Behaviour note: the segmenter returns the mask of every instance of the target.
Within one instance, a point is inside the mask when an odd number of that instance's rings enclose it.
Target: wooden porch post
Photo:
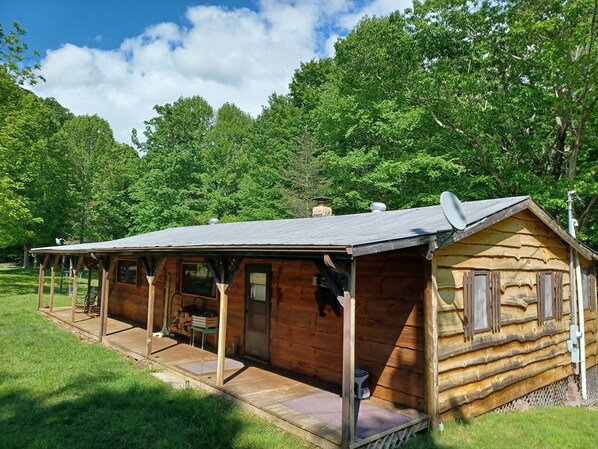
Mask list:
[[[146,357],[150,358],[152,351],[153,323],[153,319],[155,304],[155,287],[154,282],[156,277],[152,275],[146,275],[147,280],[149,285],[148,300],[147,330],[146,347]]]
[[[343,312],[343,359],[342,382],[342,447],[348,449],[354,440],[355,434],[354,382],[355,360],[355,293],[356,271],[356,261],[354,258],[351,263],[351,272],[349,282],[348,291],[344,289]]]
[[[55,287],[55,278],[56,268],[60,259],[61,258],[57,255],[53,255],[54,258],[51,265],[51,277],[50,294],[50,298],[49,311],[52,312],[53,310],[54,295]]]
[[[437,272],[437,262],[435,256],[430,263],[426,265],[426,273],[427,283],[424,295],[424,342],[425,346],[424,391],[426,413],[430,416],[431,422],[431,426],[435,429],[438,425],[438,331],[437,317],[438,307],[437,284],[436,280]]]
[[[209,269],[216,282],[219,293],[220,306],[219,309],[219,318],[218,339],[217,356],[216,385],[221,386],[224,382],[224,371],[226,351],[226,334],[227,328],[228,298],[227,291],[237,270],[241,264],[242,258],[222,258],[217,261],[213,259],[207,259]]]
[[[157,260],[154,258],[141,258],[144,268],[149,286],[148,295],[148,311],[147,322],[146,345],[146,356],[149,360],[152,352],[153,334],[154,311],[155,307],[155,279],[162,269],[166,261],[166,258],[162,258]]]
[[[101,279],[100,286],[101,284],[101,289],[98,293],[98,298],[101,298],[100,311],[100,324],[99,341],[102,341],[107,332],[106,326],[107,324],[108,300],[109,294],[109,282],[108,278],[110,271],[110,257],[104,257],[98,259],[100,263],[99,266],[99,272]]]
[[[50,255],[45,255],[42,262],[39,267],[38,284],[38,309],[41,309],[43,305],[44,287],[45,269],[47,266],[49,259]]]
[[[76,263],[73,274],[74,274],[73,278],[72,291],[71,314],[71,322],[75,322],[75,317],[76,301],[78,290],[78,274],[82,267],[84,258],[83,256],[79,256]]]
[[[216,385],[221,386],[224,382],[223,378],[225,361],[226,343],[227,316],[228,306],[228,296],[226,292],[228,288],[228,284],[223,282],[217,283],[220,298],[219,319],[218,341],[217,358]],[[223,263],[222,265],[221,280],[225,279],[225,267]]]

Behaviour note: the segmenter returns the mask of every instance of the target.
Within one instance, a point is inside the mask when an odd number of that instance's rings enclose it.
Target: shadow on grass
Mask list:
[[[37,293],[37,280],[38,270],[32,268],[28,269],[16,268],[9,268],[3,267],[0,271],[0,283],[2,287],[1,295],[20,295]]]
[[[243,422],[242,415],[233,405],[221,400],[207,396],[203,397],[197,391],[177,391],[161,385],[129,384],[126,388],[104,387],[106,379],[102,376],[91,375],[76,380],[50,394],[33,395],[25,388],[0,389],[0,432],[3,448],[41,447],[102,448],[200,448],[260,447],[260,443],[252,444],[235,444],[239,434],[247,424]]]

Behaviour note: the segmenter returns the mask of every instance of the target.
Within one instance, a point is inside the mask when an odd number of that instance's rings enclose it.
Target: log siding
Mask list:
[[[522,211],[463,240],[437,251],[439,304],[438,308],[439,412],[443,418],[469,418],[493,409],[537,389],[562,379],[573,373],[573,367],[566,345],[571,317],[568,247],[554,232],[528,211]],[[465,299],[469,282],[468,278],[475,269],[500,272],[500,288],[497,300],[500,306],[500,328],[495,331],[467,331],[466,314],[471,311]],[[553,313],[551,317],[542,317],[542,303],[538,301],[542,282],[538,285],[537,274],[551,272],[553,288]],[[591,368],[596,362],[596,311],[591,309],[585,315],[587,366]]]

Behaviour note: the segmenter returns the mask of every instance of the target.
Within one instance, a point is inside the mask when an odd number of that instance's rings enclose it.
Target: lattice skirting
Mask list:
[[[361,447],[368,449],[391,449],[398,448],[416,433],[427,428],[429,422],[425,420],[414,425],[386,435]]]
[[[496,408],[494,411],[499,413],[522,409],[527,406],[533,407],[536,406],[555,406],[564,404],[566,401],[569,379],[566,378],[548,385],[525,395],[515,400]]]
[[[553,383],[544,387],[527,394],[515,400],[501,406],[492,411],[499,413],[524,409],[528,407],[557,406],[562,405],[567,401],[567,390],[570,383],[576,384],[578,391],[581,391],[580,380],[580,376],[569,376],[569,377]],[[593,403],[598,401],[598,364],[586,370],[586,375],[588,402]]]
[[[588,403],[594,403],[598,401],[598,365],[594,365],[594,366],[586,370],[586,376],[587,398]],[[579,391],[581,391],[580,379],[577,376],[576,381]]]

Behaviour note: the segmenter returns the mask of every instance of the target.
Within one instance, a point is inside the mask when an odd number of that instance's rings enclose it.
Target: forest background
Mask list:
[[[414,2],[413,8],[382,18],[364,18],[347,36],[336,43],[334,57],[305,62],[296,70],[287,95],[273,94],[259,116],[253,118],[231,103],[214,110],[200,95],[153,107],[156,113],[143,130],[132,132],[133,146],[116,142],[107,121],[97,116],[76,116],[51,98],[39,98],[25,88],[30,84],[43,81],[26,59],[25,31],[14,22],[10,29],[0,26],[0,260],[21,261],[30,247],[54,244],[58,236],[72,242],[107,240],[169,227],[202,224],[214,216],[224,222],[309,216],[313,196],[330,196],[335,214],[365,212],[372,201],[384,201],[391,210],[436,204],[442,190],[453,190],[463,201],[528,194],[567,227],[567,191],[576,190],[575,213],[580,239],[598,249],[598,113],[598,53],[596,46],[598,0],[559,1],[555,0],[468,1],[432,0]]]

